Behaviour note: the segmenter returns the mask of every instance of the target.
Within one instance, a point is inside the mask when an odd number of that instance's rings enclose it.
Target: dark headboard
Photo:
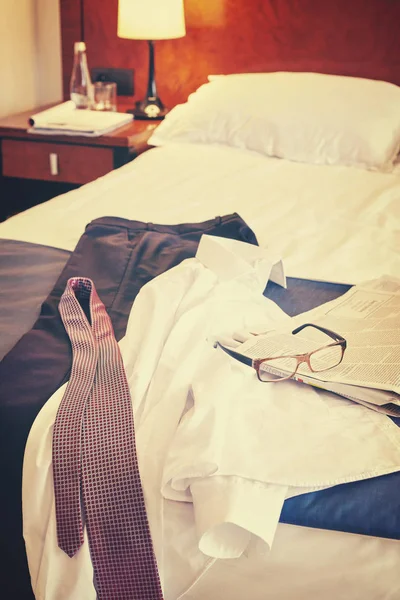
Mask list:
[[[187,96],[206,80],[207,74],[282,70],[299,71],[310,71],[366,77],[386,80],[400,85],[400,0],[185,0],[187,35],[181,39],[156,42],[156,66],[158,90],[165,103],[171,106],[186,100]],[[148,56],[146,42],[117,38],[117,12],[118,0],[61,0],[61,14],[64,91],[68,92],[68,83],[72,66],[73,42],[83,38],[87,42],[89,66],[131,68],[135,69],[136,97],[143,96],[146,88]]]

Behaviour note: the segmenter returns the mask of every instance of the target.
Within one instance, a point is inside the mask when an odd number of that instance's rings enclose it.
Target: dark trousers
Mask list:
[[[93,280],[97,291],[111,318],[117,340],[124,336],[130,310],[137,294],[142,286],[158,275],[175,266],[187,258],[194,257],[202,234],[214,235],[258,244],[254,233],[236,213],[201,223],[168,226],[137,222],[113,217],[99,218],[88,225],[50,294],[42,305],[40,314],[33,328],[21,338],[0,364],[0,454],[2,481],[0,495],[0,512],[3,522],[0,546],[4,546],[2,552],[0,585],[5,597],[26,600],[32,598],[22,536],[21,486],[23,454],[29,431],[42,406],[69,377],[71,362],[70,343],[58,312],[58,304],[68,279],[75,276],[84,276]]]

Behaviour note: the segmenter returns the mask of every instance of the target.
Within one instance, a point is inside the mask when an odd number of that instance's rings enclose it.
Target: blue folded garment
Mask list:
[[[280,522],[302,526],[360,534],[400,540],[400,471],[396,473],[332,487],[321,491],[309,493],[286,500],[281,515]],[[400,418],[391,419],[400,427]]]

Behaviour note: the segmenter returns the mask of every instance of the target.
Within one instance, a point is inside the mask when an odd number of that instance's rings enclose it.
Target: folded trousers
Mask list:
[[[257,244],[255,234],[236,213],[200,223],[168,226],[109,217],[97,219],[89,224],[61,273],[52,291],[42,305],[40,314],[33,328],[22,337],[0,363],[0,466],[3,479],[0,501],[0,509],[4,522],[3,532],[1,538],[2,554],[7,559],[1,563],[2,588],[6,596],[26,600],[32,598],[22,536],[22,518],[21,493],[23,454],[29,431],[42,406],[69,377],[72,357],[70,343],[58,312],[59,300],[70,277],[80,276],[92,279],[112,321],[117,341],[123,337],[133,302],[141,287],[155,277],[189,258],[194,257],[202,234],[214,235]]]

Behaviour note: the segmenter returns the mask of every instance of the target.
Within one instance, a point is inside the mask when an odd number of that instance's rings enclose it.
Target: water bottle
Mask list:
[[[74,60],[70,83],[70,97],[77,109],[86,109],[91,108],[93,97],[93,87],[87,62],[86,47],[85,42],[75,42],[74,47]]]

